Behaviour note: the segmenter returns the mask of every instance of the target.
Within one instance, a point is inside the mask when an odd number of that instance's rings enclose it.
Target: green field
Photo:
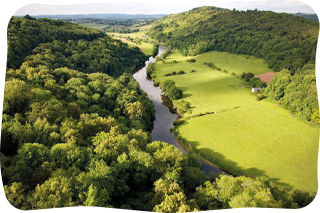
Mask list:
[[[91,23],[86,23],[80,24],[80,25],[85,27],[97,29],[103,31],[104,28],[110,26],[108,25],[100,24],[93,22]]]
[[[150,56],[152,55],[153,47],[152,39],[148,38],[146,35],[150,27],[150,25],[145,25],[147,26],[138,27],[140,31],[139,32],[129,33],[108,33],[108,35],[114,38],[122,40],[124,42],[129,43],[127,44],[138,46],[145,54]],[[134,42],[130,41],[125,37],[129,37],[133,39],[141,39],[144,40],[140,43],[142,44],[137,44]]]
[[[281,182],[289,188],[302,189],[317,191],[317,163],[319,139],[319,127],[308,123],[299,118],[290,115],[288,111],[267,100],[256,101],[255,95],[251,95],[250,90],[240,78],[229,73],[233,72],[238,75],[244,72],[251,72],[258,74],[271,71],[263,60],[252,57],[242,56],[227,53],[211,52],[193,57],[184,57],[176,50],[166,58],[166,61],[178,60],[176,64],[166,64],[159,61],[156,66],[155,81],[161,82],[167,79],[175,80],[176,84],[183,92],[183,99],[189,102],[192,107],[192,113],[183,114],[184,118],[206,112],[215,112],[217,113],[189,119],[175,130],[178,135],[191,144],[193,149],[203,157],[225,169],[237,174],[241,173],[251,176],[265,175]],[[223,70],[227,70],[229,74],[207,67],[203,62],[211,62]],[[167,72],[184,70],[187,74],[164,77]],[[196,59],[195,63],[186,62],[190,58]],[[190,73],[193,68],[196,72]]]

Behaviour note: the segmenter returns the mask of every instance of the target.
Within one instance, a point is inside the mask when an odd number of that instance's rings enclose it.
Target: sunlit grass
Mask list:
[[[301,119],[290,115],[288,111],[267,100],[256,101],[255,95],[251,95],[250,90],[238,76],[243,72],[251,72],[258,74],[270,71],[263,59],[218,52],[211,52],[192,57],[184,57],[176,50],[166,58],[167,62],[175,60],[179,63],[166,64],[158,61],[154,75],[155,81],[162,82],[168,79],[174,80],[176,84],[184,93],[183,99],[189,102],[192,107],[192,113],[183,114],[184,118],[201,113],[210,112],[217,113],[188,119],[186,123],[177,128],[178,134],[190,143],[195,150],[212,162],[232,172],[240,172],[247,175],[254,176],[266,175],[273,179],[285,183],[290,187],[317,191],[317,163],[319,139],[319,127],[308,123]],[[183,69],[187,74],[164,77],[164,74],[174,71],[178,72]],[[203,62],[213,62],[221,71],[214,70],[203,64]],[[194,63],[186,62],[191,58],[197,59]],[[230,73],[223,73],[224,68]],[[231,75],[233,71],[237,76]],[[191,69],[196,71],[191,73]]]
[[[118,33],[108,32],[107,34],[112,37],[116,39],[122,40],[122,41],[127,43],[130,45],[137,46],[147,55],[151,56],[153,51],[153,46],[152,39],[148,38],[147,38],[146,34],[148,31],[150,27],[150,25],[148,25],[144,26],[138,27],[140,31],[139,32],[129,33]],[[142,41],[141,44],[137,44],[125,38],[128,37],[128,36],[133,39],[138,39],[136,38],[144,39],[148,39],[148,42],[146,42]]]

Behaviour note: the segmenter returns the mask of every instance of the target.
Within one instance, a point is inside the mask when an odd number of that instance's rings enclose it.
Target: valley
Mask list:
[[[179,51],[174,51],[166,57],[163,64],[161,61],[156,63],[156,68],[152,75],[155,81],[162,82],[169,79],[174,81],[183,92],[182,100],[189,102],[191,106],[190,111],[182,114],[181,120],[186,120],[183,124],[177,126],[174,131],[176,136],[187,149],[191,145],[191,150],[203,158],[229,172],[236,175],[243,174],[249,176],[261,176],[265,175],[286,185],[290,188],[302,188],[310,190],[317,190],[317,163],[319,136],[319,129],[318,125],[308,123],[296,116],[292,116],[289,112],[270,100],[257,101],[255,95],[251,94],[251,87],[238,77],[240,73],[249,71],[255,74],[261,74],[269,71],[266,63],[261,59],[228,53],[210,52],[192,57],[183,57]],[[214,70],[202,63],[211,62],[222,70],[226,70],[230,73]],[[173,71],[184,70],[186,74],[170,76],[163,76],[167,73]],[[196,116],[207,112],[215,112],[215,114],[209,114],[202,116]],[[176,59],[177,63],[165,63]],[[192,63],[188,62],[191,58],[196,60]],[[237,75],[230,75],[233,71]],[[305,183],[305,179],[310,180]]]
[[[315,57],[319,29],[318,22],[291,14],[268,11],[227,9],[210,6],[204,6],[169,15],[91,14],[11,17],[8,27],[8,48],[1,134],[1,171],[5,194],[10,204],[16,208],[26,210],[78,206],[90,206],[160,212],[185,212],[248,207],[279,208],[297,209],[307,206],[315,198],[318,187],[317,173],[320,121],[315,71]]]

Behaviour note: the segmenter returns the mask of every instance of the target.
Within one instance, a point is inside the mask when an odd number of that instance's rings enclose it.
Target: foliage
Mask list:
[[[281,186],[271,183],[267,178],[261,177],[254,179],[242,176],[236,178],[229,176],[221,176],[214,182],[207,182],[202,186],[198,187],[194,196],[196,201],[201,209],[213,210],[216,209],[251,207],[278,208],[284,207],[289,208],[298,208],[300,203],[294,196],[294,192],[281,191],[284,189]],[[313,195],[307,194],[306,196],[312,199]],[[302,198],[301,190],[299,193]],[[282,193],[280,197],[278,193]]]
[[[97,30],[84,28],[77,25],[60,21],[46,19],[32,20],[24,18],[19,18],[13,17],[10,21],[8,28],[8,68],[13,68],[18,69],[23,62],[25,66],[23,69],[34,80],[39,79],[37,67],[41,65],[46,66],[50,69],[55,69],[61,67],[66,67],[88,73],[98,72],[107,73],[110,75],[117,76],[121,75],[124,71],[133,72],[133,68],[137,68],[141,66],[147,58],[137,47],[131,47],[119,41],[106,36]],[[24,62],[26,58],[29,62]]]
[[[240,76],[240,78],[248,82],[250,79],[254,77],[254,74],[249,72],[247,73],[243,72]]]
[[[288,70],[283,70],[274,76],[274,77],[270,82],[268,86],[264,91],[264,95],[272,99],[277,101],[287,109],[291,112],[297,115],[302,116],[307,120],[312,122],[318,123],[319,118],[318,114],[319,108],[318,104],[316,83],[315,74],[315,68],[307,64],[303,69],[299,70],[296,74],[292,76]]]
[[[193,63],[197,61],[193,58],[192,59],[188,59],[187,62]]]
[[[249,83],[251,87],[258,87],[262,88],[267,86],[266,83],[262,82],[259,78],[254,77],[254,74],[250,72],[247,73],[243,72],[240,76],[240,78],[244,80]]]
[[[160,88],[161,86],[163,92],[165,92],[165,93],[170,99],[175,100],[180,99],[182,96],[182,91],[175,86],[175,82],[171,80],[168,80],[163,82],[160,84]]]
[[[184,100],[178,100],[173,102],[174,106],[174,108],[178,109],[177,110],[177,113],[181,115],[182,114],[187,112],[191,112],[191,111],[190,107],[191,109],[190,103]]]
[[[319,28],[318,22],[313,21],[290,14],[267,11],[250,10],[244,11],[230,10],[213,7],[201,7],[182,13],[169,15],[156,20],[149,31],[149,35],[156,40],[163,43],[169,47],[178,49],[185,55],[196,55],[213,50],[220,51],[224,51],[239,54],[246,54],[265,59],[272,69],[279,71],[285,68],[295,71],[307,63],[315,63],[316,46]]]
[[[8,186],[4,186],[4,190],[7,198],[10,203],[11,204],[16,208],[23,210],[29,209],[26,198],[25,190],[21,183],[17,183],[15,182]]]
[[[146,72],[148,76],[151,76],[155,69],[154,63],[149,63],[146,69]]]
[[[158,53],[159,45],[158,44],[154,44],[153,47],[152,56],[155,57],[156,57]]]
[[[26,109],[28,105],[30,98],[30,93],[28,85],[23,81],[18,79],[13,79],[9,81],[6,81],[5,86],[7,92],[4,95],[3,112],[8,114],[9,115],[14,116],[15,113],[23,113]]]

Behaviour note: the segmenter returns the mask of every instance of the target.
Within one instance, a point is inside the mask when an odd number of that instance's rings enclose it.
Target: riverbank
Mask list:
[[[176,141],[173,132],[170,130],[174,127],[173,124],[177,119],[178,115],[172,108],[172,102],[168,97],[164,96],[159,86],[155,88],[154,83],[151,79],[147,77],[146,68],[149,63],[156,63],[155,58],[150,57],[148,61],[146,62],[146,66],[144,67],[133,75],[134,79],[140,84],[141,89],[145,91],[150,99],[151,99],[154,105],[155,109],[155,116],[154,127],[151,133],[152,141],[161,141],[166,142],[176,147],[185,154],[187,153],[181,145]],[[208,164],[204,161],[200,161],[204,167],[204,172],[207,174],[212,171],[218,173],[225,173],[218,168],[217,168],[212,165]],[[160,45],[159,49],[158,56],[164,52],[166,48]]]
[[[185,57],[175,50],[165,59],[165,63],[157,62],[152,76],[155,81],[160,83],[166,80],[173,80],[178,88],[183,91],[182,100],[190,104],[189,111],[181,115],[185,122],[175,127],[175,135],[178,140],[182,139],[186,141],[182,146],[188,150],[189,144],[198,156],[235,175],[258,176],[268,176],[273,180],[281,182],[289,189],[301,189],[317,191],[317,161],[319,141],[319,126],[311,124],[291,115],[288,111],[267,100],[258,101],[250,92],[250,88],[238,77],[238,73],[249,72],[261,74],[269,69],[264,66],[263,61],[251,57],[239,56],[233,54],[221,53],[225,57],[216,57],[220,52],[211,52],[192,57]],[[216,71],[205,65],[204,62],[212,63],[226,72]],[[186,74],[165,76],[167,73],[176,72],[183,70]],[[195,62],[187,61],[194,58]],[[208,115],[207,112],[216,112]],[[168,63],[173,60],[176,63]]]
[[[144,52],[147,56],[152,56],[153,52],[154,43],[153,39],[149,38],[147,35],[148,29],[152,26],[148,25],[146,26],[138,27],[139,31],[138,32],[130,33],[118,33],[112,32],[106,33],[110,36],[116,39],[120,40],[125,43],[127,43],[130,45],[139,47],[143,53]]]

